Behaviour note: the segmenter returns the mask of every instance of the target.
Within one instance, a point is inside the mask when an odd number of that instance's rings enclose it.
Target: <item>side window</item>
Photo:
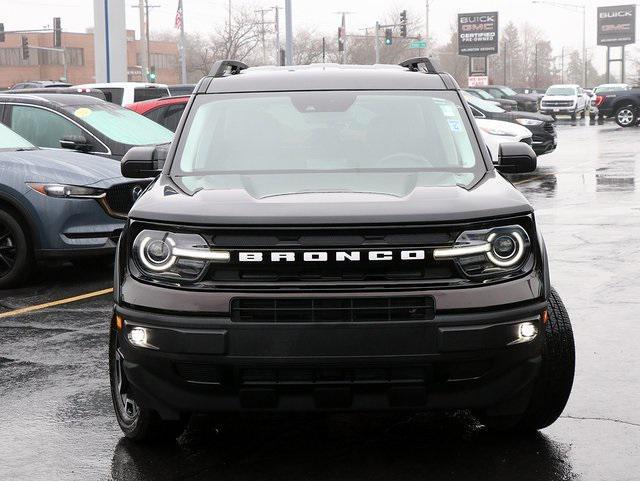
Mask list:
[[[82,135],[86,137],[85,132],[77,126],[62,116],[48,110],[42,108],[30,106],[22,106],[16,105],[11,108],[10,128],[17,133],[37,146],[48,148],[60,148],[60,141],[64,136],[71,135]]]
[[[498,89],[491,89],[490,88],[489,93],[496,98],[502,98],[503,96],[502,92]]]
[[[156,108],[146,113],[145,116],[168,129],[174,132],[176,130],[182,114],[187,104],[175,104]]]
[[[107,101],[121,106],[123,100],[124,90],[123,88],[99,88],[104,93],[106,102]]]

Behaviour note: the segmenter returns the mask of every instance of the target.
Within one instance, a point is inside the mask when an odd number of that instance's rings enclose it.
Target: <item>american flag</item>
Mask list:
[[[183,25],[183,11],[182,0],[179,0],[175,20],[175,28],[178,29],[182,29]]]

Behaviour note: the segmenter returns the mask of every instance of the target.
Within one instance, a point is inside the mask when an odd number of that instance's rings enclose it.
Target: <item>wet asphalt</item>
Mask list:
[[[101,266],[78,268],[69,264],[40,267],[30,286],[0,293],[0,480],[171,480],[175,479],[258,480],[496,480],[543,481],[570,480],[640,480],[640,286],[640,128],[621,129],[611,123],[599,124],[560,122],[558,151],[540,158],[536,173],[512,179],[536,208],[550,254],[552,282],[565,301],[573,323],[577,347],[577,371],[572,395],[562,417],[555,424],[531,437],[517,438],[495,435],[478,426],[473,418],[463,413],[389,417],[344,415],[216,420],[196,417],[177,445],[142,447],[124,440],[112,414],[107,367],[107,333],[112,299],[106,295],[15,316],[1,317],[5,312],[107,288],[112,284],[110,268]]]

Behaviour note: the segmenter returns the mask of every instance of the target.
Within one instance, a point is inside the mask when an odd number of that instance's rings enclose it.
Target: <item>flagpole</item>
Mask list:
[[[182,83],[185,84],[187,83],[186,55],[186,47],[184,25],[184,14],[182,0],[180,0],[180,7],[182,11],[181,18],[180,30],[181,58],[181,73]]]

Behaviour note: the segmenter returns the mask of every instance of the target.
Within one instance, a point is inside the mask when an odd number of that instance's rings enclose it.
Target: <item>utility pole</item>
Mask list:
[[[534,85],[537,90],[538,86],[538,44],[536,41],[535,48],[535,85]]]
[[[375,64],[379,64],[380,62],[380,52],[379,37],[379,33],[380,25],[378,21],[376,21],[375,30],[374,40],[375,44]]]
[[[265,19],[265,12],[268,12],[272,9],[260,9],[255,11],[255,13],[259,13],[261,17],[261,29],[260,31],[262,47],[263,65],[267,64],[266,38]]]
[[[353,12],[347,11],[333,12],[341,15],[341,29],[344,41],[343,44],[343,49],[341,53],[341,63],[346,65],[347,61],[347,50],[348,38],[346,30],[346,15],[353,13]]]
[[[142,52],[141,56],[142,72],[143,79],[145,82],[148,78],[149,67],[148,46],[146,21],[145,8],[145,0],[139,0],[138,8],[139,10],[139,21],[140,35],[142,42]]]
[[[142,42],[142,49],[143,51],[141,57],[142,62],[143,77],[145,81],[148,81],[148,77],[150,64],[149,29],[149,10],[152,8],[157,8],[161,5],[149,5],[148,0],[139,0],[138,4],[131,7],[134,8],[138,8],[140,16],[139,18],[140,24],[140,35]]]
[[[289,66],[293,64],[293,36],[292,13],[292,0],[285,0],[285,27],[286,33],[285,56],[285,64]]]
[[[276,61],[276,65],[280,65],[281,50],[280,35],[279,11],[282,7],[277,6],[273,7],[275,12],[275,16],[274,25],[275,31]]]
[[[429,26],[430,8],[430,2],[433,0],[426,0],[425,23],[425,39],[428,44],[429,40],[430,30]]]
[[[504,39],[503,44],[503,83],[504,85],[508,85],[507,78],[507,41],[508,40]]]

